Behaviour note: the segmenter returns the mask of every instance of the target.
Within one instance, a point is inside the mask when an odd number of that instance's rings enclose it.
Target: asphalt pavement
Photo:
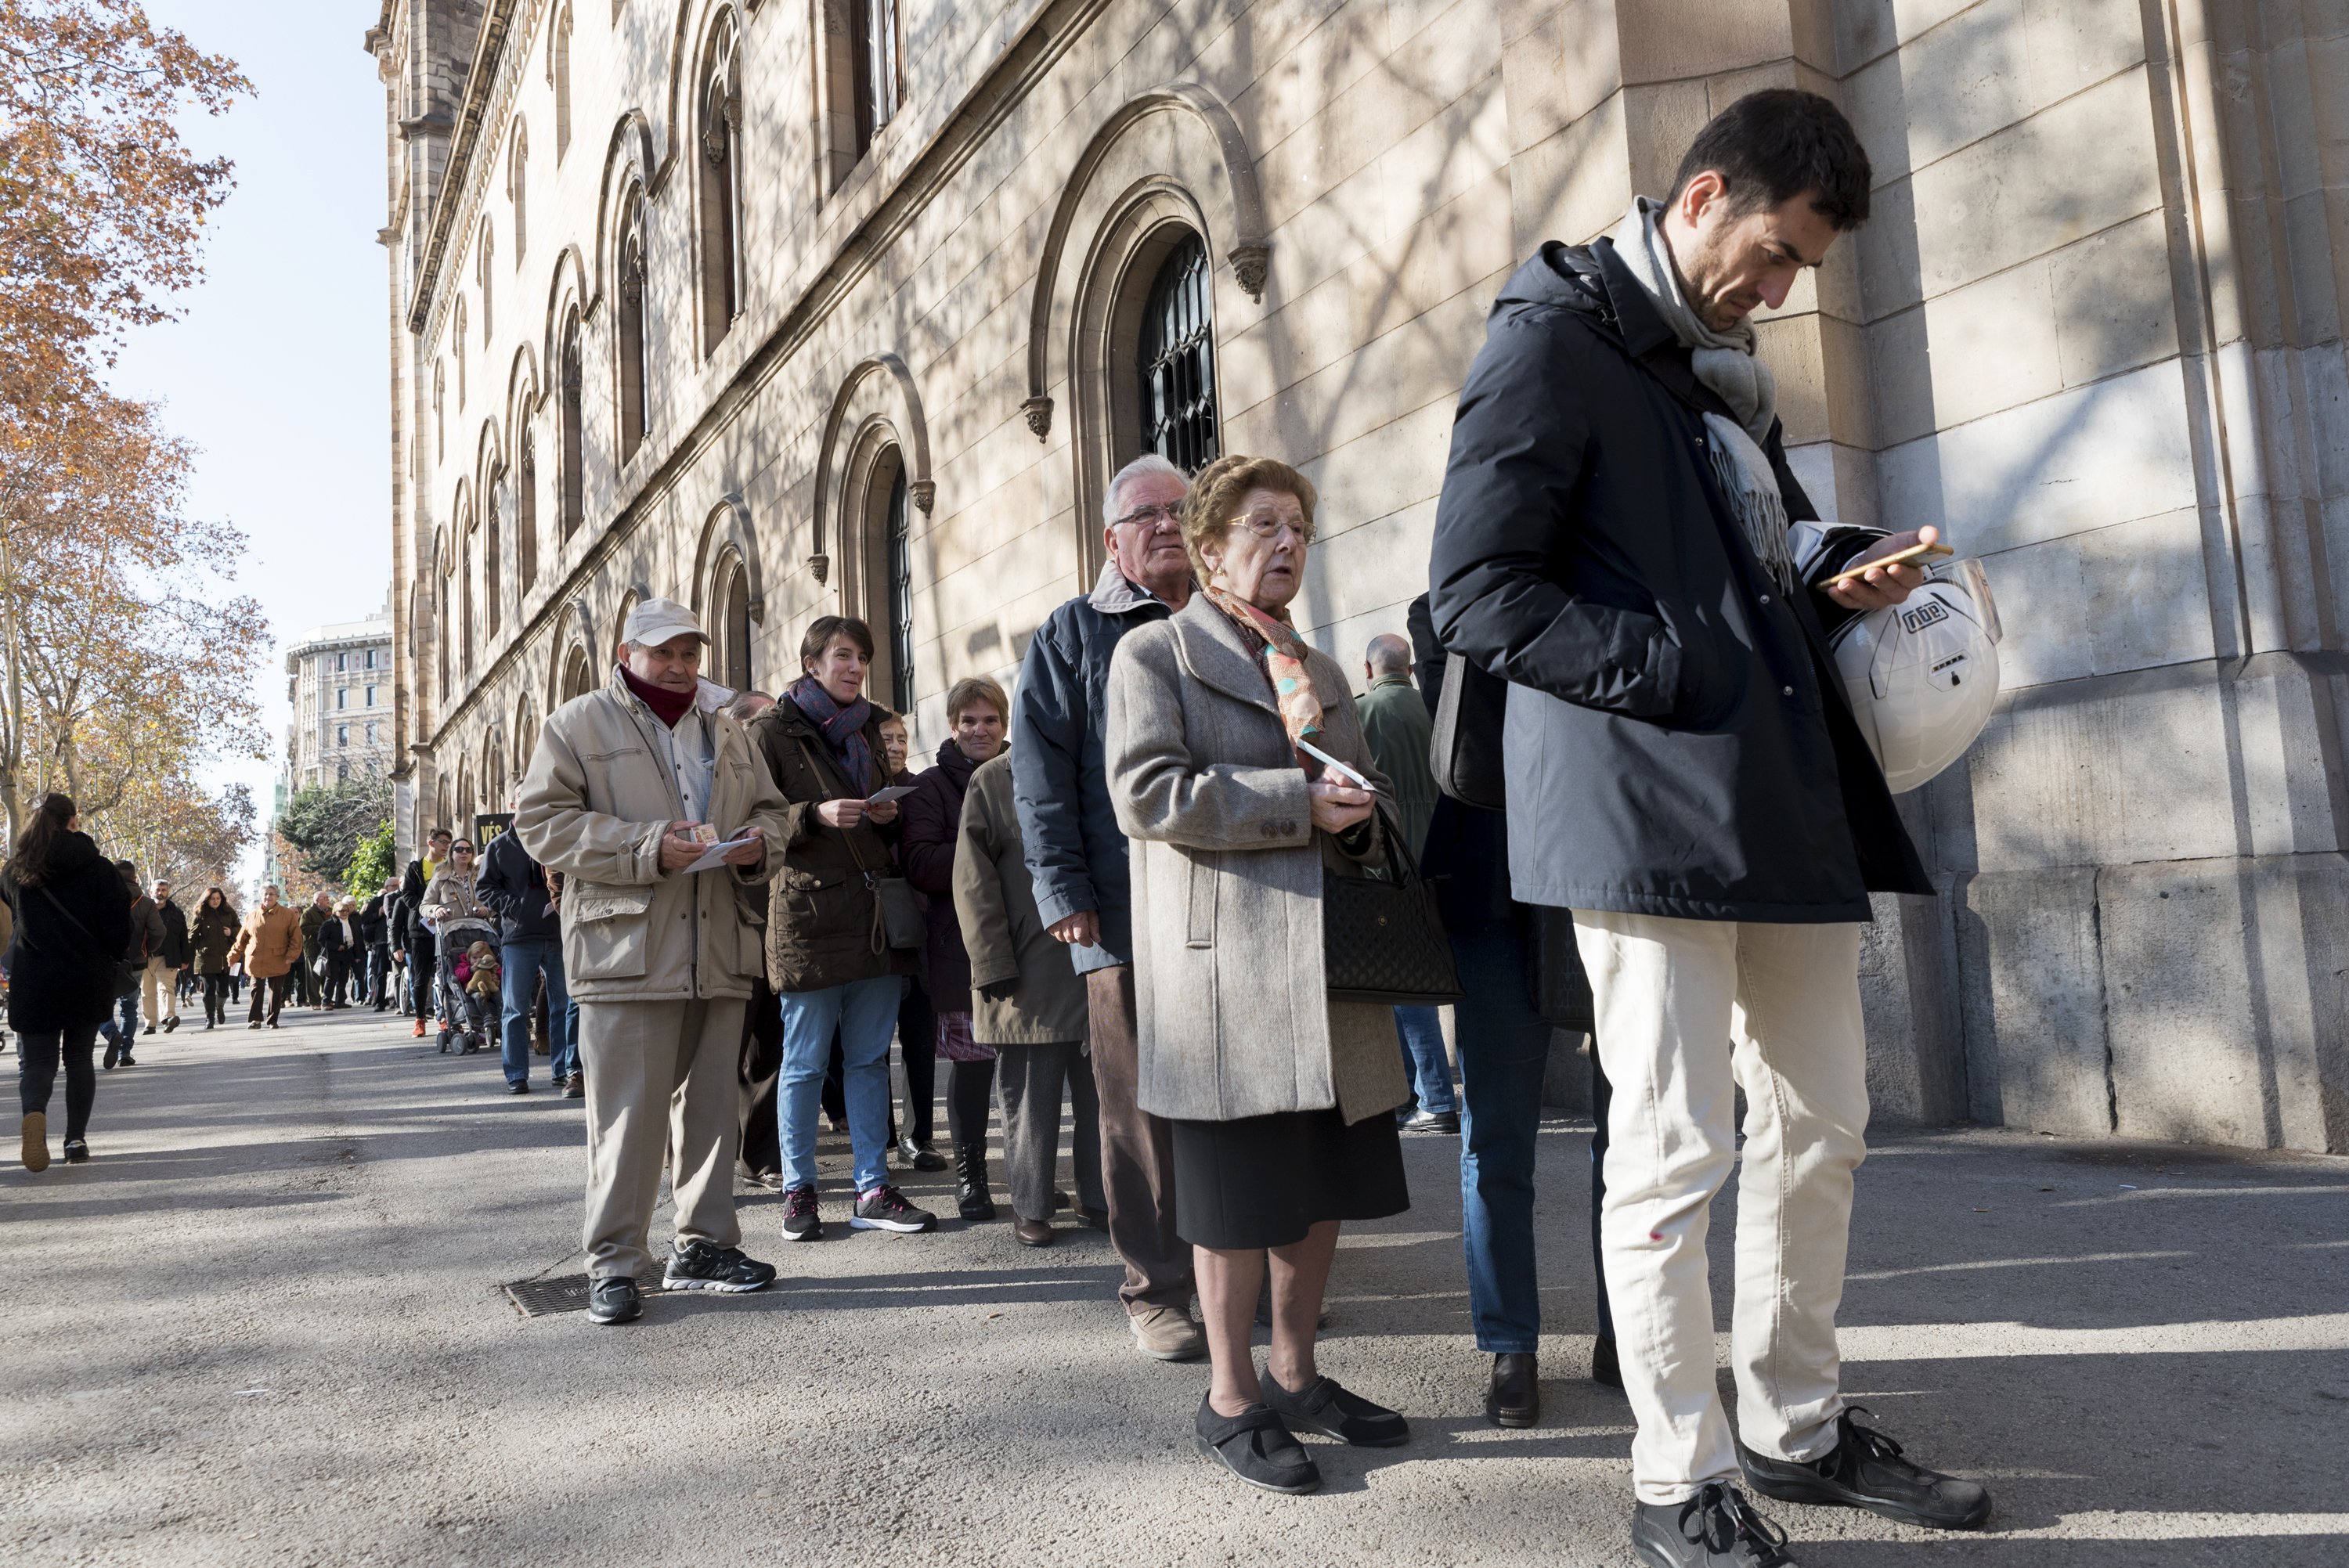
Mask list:
[[[27,1173],[0,1142],[0,1564],[833,1563],[836,1564],[1627,1563],[1629,1413],[1619,1397],[1588,1381],[1592,1279],[1586,1238],[1588,1125],[1544,1124],[1537,1222],[1545,1321],[1543,1420],[1532,1430],[1495,1430],[1481,1414],[1486,1366],[1467,1329],[1454,1139],[1407,1136],[1413,1210],[1347,1233],[1333,1279],[1322,1368],[1412,1418],[1409,1447],[1354,1451],[1313,1439],[1327,1485],[1304,1500],[1252,1493],[1193,1454],[1189,1430],[1206,1370],[1139,1357],[1113,1301],[1119,1270],[1103,1237],[1068,1228],[1051,1249],[1019,1247],[1008,1225],[955,1220],[947,1175],[903,1174],[906,1191],[947,1218],[927,1236],[848,1232],[844,1145],[825,1140],[827,1241],[784,1245],[776,1195],[744,1188],[746,1246],[783,1271],[761,1295],[654,1295],[639,1325],[597,1329],[575,1311],[525,1317],[503,1287],[577,1274],[584,1140],[579,1101],[504,1095],[494,1057],[447,1057],[375,1013],[289,1014],[280,1032],[181,1030],[140,1041],[138,1067],[101,1074],[89,1164]],[[1920,1459],[1989,1483],[1999,1512],[1985,1534],[1940,1537],[1853,1514],[1774,1504],[1806,1565],[2331,1565],[2349,1560],[2349,1161],[1964,1131],[1883,1136],[1860,1174],[1842,1334],[1847,1389]],[[1730,1196],[1715,1210],[1714,1281],[1725,1327]]]

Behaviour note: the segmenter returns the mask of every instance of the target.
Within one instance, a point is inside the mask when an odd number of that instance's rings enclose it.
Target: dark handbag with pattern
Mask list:
[[[1326,985],[1331,1000],[1392,1006],[1440,1006],[1457,1002],[1463,995],[1454,959],[1441,921],[1433,891],[1421,875],[1398,826],[1382,801],[1376,808],[1389,857],[1385,871],[1356,875],[1324,867],[1323,912]]]

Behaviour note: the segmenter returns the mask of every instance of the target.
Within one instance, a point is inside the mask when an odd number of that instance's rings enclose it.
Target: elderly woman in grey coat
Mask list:
[[[1195,1418],[1195,1446],[1253,1485],[1290,1494],[1314,1490],[1320,1475],[1292,1434],[1308,1430],[1361,1446],[1391,1446],[1409,1439],[1405,1419],[1319,1374],[1314,1337],[1340,1222],[1400,1213],[1409,1203],[1392,1109],[1409,1098],[1386,1007],[1331,1001],[1326,986],[1320,903],[1325,868],[1383,861],[1388,849],[1371,791],[1322,767],[1318,749],[1381,790],[1341,668],[1300,641],[1287,622],[1312,534],[1315,490],[1299,473],[1273,459],[1225,457],[1201,472],[1184,508],[1183,531],[1206,589],[1170,619],[1128,633],[1114,655],[1107,694],[1107,769],[1112,806],[1135,851],[1133,859],[1140,1107],[1171,1122],[1176,1230],[1192,1245],[1214,1375]],[[1273,1329],[1265,1375],[1254,1367],[1249,1335],[1268,1253]]]

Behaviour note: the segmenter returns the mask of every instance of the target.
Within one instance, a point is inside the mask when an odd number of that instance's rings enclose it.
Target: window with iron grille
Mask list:
[[[901,460],[893,481],[886,515],[886,571],[889,591],[889,645],[893,706],[901,713],[910,713],[914,702],[915,686],[912,572],[906,479]]]
[[[1141,412],[1143,443],[1189,473],[1195,473],[1219,455],[1215,391],[1209,266],[1204,242],[1194,233],[1176,245],[1162,263],[1152,286],[1141,325],[1137,356],[1142,366]]]

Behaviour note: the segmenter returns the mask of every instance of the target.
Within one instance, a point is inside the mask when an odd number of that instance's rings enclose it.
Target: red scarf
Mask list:
[[[694,703],[698,688],[678,691],[648,684],[639,679],[624,664],[617,666],[628,688],[668,727],[673,728]]]

